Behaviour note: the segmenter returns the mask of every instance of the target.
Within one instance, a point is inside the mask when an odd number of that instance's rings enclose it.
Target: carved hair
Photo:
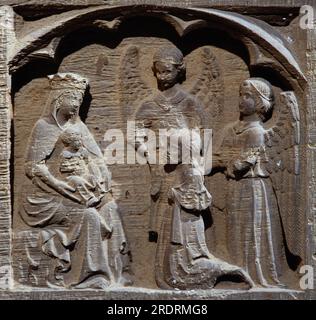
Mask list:
[[[174,65],[178,70],[178,79],[181,83],[185,78],[186,68],[183,55],[181,51],[177,48],[173,46],[166,46],[157,50],[153,58],[153,65],[152,69],[155,75],[156,71],[155,65],[157,62],[168,63]]]
[[[82,136],[80,132],[71,128],[67,128],[60,136],[61,140],[65,146],[69,146],[74,140],[74,138],[78,139],[79,138],[81,142],[82,140]]]
[[[259,100],[257,103],[257,111],[262,121],[266,121],[273,108],[274,104],[274,95],[272,87],[270,83],[264,79],[262,78],[250,78],[246,80],[245,80],[243,84],[244,87],[251,87],[252,91],[256,96]]]

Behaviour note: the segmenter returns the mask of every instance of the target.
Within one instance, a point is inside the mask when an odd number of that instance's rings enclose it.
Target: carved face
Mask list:
[[[69,139],[70,137],[69,143],[70,141],[69,146],[74,150],[79,150],[82,146],[82,144],[81,135],[76,133],[71,133]]]
[[[240,89],[239,106],[240,113],[243,115],[248,116],[256,113],[256,100],[254,95],[249,85],[248,86],[246,81],[241,85]]]
[[[79,150],[82,146],[82,137],[80,133],[79,132],[67,130],[67,131],[64,132],[61,137],[63,143],[65,147],[69,147],[73,150]]]
[[[173,86],[177,83],[178,79],[178,76],[179,72],[177,68],[174,64],[170,63],[157,61],[154,66],[155,73],[159,86],[163,89],[167,89]]]
[[[60,99],[59,103],[60,103],[58,112],[62,114],[66,119],[72,118],[78,115],[80,106],[81,106],[83,98],[83,96],[81,92],[77,92],[73,91],[75,92],[69,92],[63,95]]]

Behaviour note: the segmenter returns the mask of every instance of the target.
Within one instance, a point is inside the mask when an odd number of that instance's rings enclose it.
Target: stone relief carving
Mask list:
[[[191,9],[178,16],[176,10],[146,17],[163,21],[164,28],[150,32],[151,24],[133,23],[110,8],[100,6],[45,18],[42,22],[29,22],[30,32],[21,33],[18,44],[11,51],[8,65],[18,83],[14,91],[16,141],[13,147],[16,157],[14,164],[13,266],[15,285],[68,289],[105,289],[117,286],[127,286],[179,290],[227,288],[289,290],[298,287],[298,267],[306,259],[305,234],[306,214],[302,205],[304,194],[301,179],[302,137],[305,127],[302,115],[304,77],[288,42],[270,26],[264,26],[240,15],[218,10]],[[125,130],[127,121],[136,120],[136,143],[132,147],[144,161],[143,165],[126,166],[118,164],[107,166],[103,152],[106,146],[102,140],[107,128]],[[180,153],[173,155],[172,144],[157,144],[152,150],[146,143],[152,131],[159,137],[161,129],[170,131],[161,140],[174,139]],[[25,76],[24,69],[44,59],[49,67],[40,75]],[[213,129],[213,151],[205,147],[201,138],[206,129]],[[83,24],[88,31],[70,27],[74,21]],[[222,23],[218,31],[210,22],[213,18]],[[149,29],[142,36],[138,26],[143,24]],[[182,160],[187,151],[192,157],[187,163]],[[48,89],[44,79],[50,73]],[[22,154],[28,135],[27,152]],[[30,115],[24,115],[24,102]],[[89,106],[83,106],[89,94]],[[106,11],[109,20],[102,19]],[[131,267],[131,255],[136,256]],[[39,27],[47,21],[47,28]],[[164,150],[166,158],[159,158]],[[33,128],[29,135],[28,126]]]
[[[19,232],[25,245],[25,252],[19,252],[26,258],[29,265],[26,284],[31,284],[72,288],[105,288],[113,284],[131,284],[131,280],[127,278],[128,272],[127,258],[123,255],[129,256],[128,245],[117,207],[111,196],[110,187],[111,177],[100,150],[88,128],[80,119],[79,112],[83,97],[88,85],[88,80],[76,74],[68,73],[59,73],[50,77],[51,92],[47,101],[45,113],[36,123],[32,131],[25,160],[25,169],[26,175],[22,193],[22,201],[19,212],[28,229]],[[42,282],[35,274],[39,272]]]
[[[208,108],[197,98],[181,86],[186,70],[182,52],[173,46],[159,48],[154,55],[152,69],[157,81],[158,91],[154,91],[142,81],[137,62],[139,52],[136,47],[128,47],[126,54],[141,87],[150,97],[141,102],[135,116],[138,126],[136,149],[148,159],[151,177],[151,199],[149,241],[157,241],[155,278],[159,287],[184,289],[193,288],[212,288],[225,276],[235,276],[249,285],[272,286],[271,281],[278,286],[282,286],[279,275],[287,272],[285,251],[286,241],[282,234],[282,222],[279,218],[279,207],[272,186],[266,183],[269,174],[264,164],[268,160],[263,148],[274,145],[267,138],[281,132],[277,125],[270,129],[264,129],[260,121],[262,114],[271,112],[273,104],[273,93],[271,87],[265,80],[251,79],[242,83],[240,95],[245,101],[240,102],[241,121],[228,127],[217,150],[218,163],[214,166],[227,168],[226,175],[230,183],[228,195],[228,240],[229,263],[216,257],[209,251],[204,234],[204,216],[210,214],[212,198],[204,183],[204,170],[202,162],[208,159],[192,159],[189,164],[182,164],[181,154],[177,155],[179,159],[172,158],[172,145],[159,146],[167,152],[166,164],[151,164],[152,155],[145,142],[147,130],[180,129],[168,138],[182,138],[180,148],[199,155],[202,151],[200,135],[191,136],[189,129],[201,129],[209,127],[209,120],[219,115],[222,99],[219,95],[221,87],[220,72],[215,58],[206,47],[201,52],[202,62],[207,56],[216,70],[208,67],[190,91],[208,102]],[[42,265],[29,249],[38,246],[45,255],[54,259],[52,265],[47,264],[49,278],[45,283],[50,286],[57,285],[80,288],[91,287],[106,287],[114,283],[131,284],[122,274],[129,269],[125,262],[129,256],[125,234],[119,218],[112,216],[118,214],[116,204],[109,199],[111,176],[105,164],[99,149],[87,128],[80,120],[78,112],[87,83],[77,75],[69,73],[51,76],[51,93],[47,105],[48,110],[35,126],[30,140],[26,164],[26,173],[36,190],[27,189],[20,212],[24,222],[34,228],[43,228],[36,237],[28,231],[22,235],[27,238],[26,255],[29,263],[30,283],[41,284],[35,275]],[[81,240],[89,253],[88,242],[94,243],[96,247],[93,270],[97,270],[96,275],[89,269],[82,268],[79,273],[72,266],[74,262],[78,266],[76,252],[82,265],[82,253],[76,250],[76,245],[81,246]],[[283,99],[292,96],[292,112],[297,133],[299,125],[295,96],[284,92]],[[99,230],[90,241],[88,229]],[[121,243],[117,243],[117,236],[111,239],[114,228],[119,235]],[[262,100],[260,107],[254,97],[257,92]],[[214,93],[205,93],[204,87],[210,85]],[[49,138],[42,130],[49,123]],[[134,104],[143,96],[140,90],[139,97],[132,98]],[[158,160],[160,156],[158,151],[153,158]],[[70,230],[60,231],[56,224],[63,230],[67,226]],[[56,213],[56,202],[61,206]],[[209,108],[214,112],[207,116]],[[240,202],[242,195],[247,201]],[[273,245],[275,237],[278,245]],[[248,100],[253,99],[253,106]],[[263,111],[253,112],[258,108]],[[258,185],[252,186],[254,180]]]
[[[98,167],[93,162],[87,149],[83,147],[83,142],[81,133],[70,129],[66,129],[61,136],[61,140],[63,144],[63,149],[59,156],[60,159],[59,164],[59,171],[64,179],[61,180],[67,181],[79,194],[81,196],[77,198],[79,203],[85,203],[87,207],[94,207],[98,205],[102,199],[103,195],[110,190],[105,188],[101,173]]]
[[[163,147],[167,149],[167,160],[165,165],[150,165],[151,175],[152,221],[156,221],[156,225],[151,225],[150,236],[158,238],[156,269],[156,280],[158,285],[163,288],[173,287],[181,289],[196,288],[212,288],[219,277],[227,274],[238,275],[252,287],[252,282],[248,276],[242,269],[224,262],[210,254],[205,241],[204,230],[203,211],[207,211],[211,204],[211,196],[204,186],[203,169],[197,158],[193,157],[188,164],[183,163],[185,159],[183,153],[179,156],[179,160],[172,158],[172,149],[176,146],[171,144]],[[181,83],[185,74],[185,65],[181,51],[175,47],[161,47],[155,54],[153,60],[153,71],[156,76],[159,92],[142,103],[136,114],[136,120],[146,136],[146,129],[153,129],[158,133],[159,129],[181,129],[170,135],[170,142],[175,134],[182,151],[187,148],[194,154],[200,154],[201,139],[198,134],[191,136],[189,129],[206,128],[204,108],[196,98],[181,87]],[[144,136],[140,136],[136,142],[137,151],[144,153],[150,163],[150,152],[146,147]],[[195,141],[191,145],[191,138]],[[174,205],[169,205],[170,200]],[[180,135],[182,139],[179,143]],[[168,175],[172,176],[171,180]],[[191,150],[195,148],[199,150]]]
[[[282,113],[272,127],[265,128],[264,123],[270,118],[273,108],[275,99],[272,87],[267,81],[261,78],[251,78],[244,81],[240,87],[240,97],[239,101],[240,119],[230,124],[224,129],[218,142],[214,157],[213,166],[223,168],[228,181],[227,202],[226,208],[228,220],[227,225],[228,250],[231,261],[249,273],[252,279],[257,285],[265,287],[286,286],[281,279],[285,274],[290,272],[285,251],[289,245],[294,250],[290,242],[292,238],[288,230],[284,229],[287,225],[283,221],[288,215],[282,216],[280,210],[281,204],[278,189],[283,188],[281,181],[271,177],[287,165],[285,157],[279,155],[285,150],[285,156],[295,155],[295,150],[299,143],[299,118],[297,102],[293,92],[282,92],[281,97]],[[287,168],[294,176],[299,174],[299,165]],[[277,155],[279,159],[271,159]]]

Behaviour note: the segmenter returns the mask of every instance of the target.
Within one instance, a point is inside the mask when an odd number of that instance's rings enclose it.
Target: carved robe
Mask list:
[[[58,152],[58,139],[63,130],[52,117],[43,117],[36,123],[31,136],[26,157],[26,172],[29,179],[25,179],[23,191],[23,199],[20,208],[20,214],[25,223],[34,230],[38,230],[38,245],[43,254],[51,258],[49,278],[46,285],[51,286],[57,285],[61,286],[83,288],[89,287],[96,288],[105,288],[113,282],[118,282],[122,280],[121,276],[124,270],[123,256],[127,249],[127,242],[119,215],[117,206],[113,202],[109,194],[104,195],[104,205],[99,209],[85,207],[63,196],[48,186],[32,173],[34,169],[39,163],[46,166],[50,170],[49,158],[54,158],[54,152]],[[107,189],[110,182],[110,175],[105,164],[102,154],[93,137],[84,123],[78,118],[75,124],[70,124],[81,132],[84,146],[102,174]],[[38,256],[30,256],[29,261],[31,269],[39,267]],[[109,225],[113,228],[113,238],[109,239]]]
[[[171,197],[174,202],[172,213],[172,223],[170,245],[167,251],[169,257],[165,257],[165,263],[169,263],[169,272],[165,276],[167,282],[172,285],[179,288],[188,288],[191,286],[196,287],[198,286],[213,287],[215,278],[211,273],[213,266],[211,259],[212,257],[207,247],[205,240],[205,229],[202,212],[211,213],[206,210],[211,204],[211,196],[203,184],[203,180],[202,176],[196,176],[195,181],[185,182],[171,189]]]
[[[159,129],[184,129],[201,128],[204,119],[203,114],[203,109],[199,102],[193,96],[182,90],[181,86],[177,85],[178,89],[175,95],[171,98],[167,98],[160,92],[148,99],[141,105],[136,114],[136,121],[140,128],[147,128],[153,130],[159,137]],[[177,165],[150,164],[151,178],[151,191],[152,203],[149,229],[158,233],[157,266],[156,271],[156,281],[163,286],[164,277],[161,273],[161,267],[164,263],[164,256],[167,250],[165,240],[170,239],[170,230],[172,223],[170,217],[170,206],[168,203],[168,194],[178,179],[179,171]],[[167,147],[168,155],[171,148],[170,143]],[[157,151],[157,161],[159,158]]]
[[[226,195],[227,201],[227,232],[228,250],[231,262],[243,268],[251,277],[255,283],[265,287],[282,286],[282,277],[288,269],[285,252],[285,240],[283,236],[281,221],[277,200],[266,166],[267,162],[264,144],[265,131],[260,122],[244,123],[239,121],[224,129],[223,139],[219,146],[217,153],[226,169],[226,173],[229,187]]]
[[[227,274],[236,274],[243,278],[251,284],[246,275],[236,266],[231,265],[211,255],[207,247],[205,239],[205,230],[203,214],[210,214],[208,208],[211,202],[211,196],[204,186],[204,179],[201,172],[197,173],[193,159],[190,163],[184,164],[180,161],[175,165],[150,165],[152,176],[152,186],[151,193],[153,201],[151,214],[154,215],[154,224],[151,220],[151,225],[158,234],[158,243],[157,247],[155,276],[158,287],[168,289],[172,288],[185,289],[196,288],[205,289],[214,287],[218,277]],[[142,123],[144,127],[157,131],[159,129],[182,129],[205,128],[206,126],[201,105],[194,97],[180,89],[173,98],[167,99],[160,93],[152,99],[143,104],[137,114],[136,119]],[[200,152],[201,145],[189,143],[186,147],[191,151],[196,147]]]
[[[159,137],[159,129],[178,129],[176,130],[185,129],[202,128],[205,124],[205,120],[203,108],[197,99],[183,90],[179,86],[176,95],[168,99],[160,92],[148,99],[141,105],[136,114],[135,118],[139,129],[149,129],[154,131],[157,137]],[[168,165],[158,164],[159,158],[159,148],[157,145],[157,151],[156,156],[157,164],[150,164],[151,176],[151,196],[155,198],[159,193],[161,201],[155,202],[154,206],[159,206],[158,202],[162,202],[167,201],[168,188],[172,186],[172,180],[177,175],[176,166]],[[150,227],[157,232],[161,225],[161,216],[153,215]],[[166,146],[167,152],[167,162],[170,163],[169,159],[171,144]],[[181,146],[179,146],[179,159],[181,155]],[[188,131],[183,131],[183,134],[188,134]],[[161,210],[154,209],[156,213]],[[143,142],[141,137],[139,144]],[[190,140],[190,135],[188,139]],[[181,140],[185,141],[186,139]]]

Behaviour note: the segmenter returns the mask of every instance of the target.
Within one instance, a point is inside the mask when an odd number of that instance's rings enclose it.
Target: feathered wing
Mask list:
[[[153,90],[146,84],[143,80],[141,76],[140,59],[140,51],[138,47],[134,45],[130,45],[132,46],[128,46],[123,56],[120,64],[119,77],[120,98],[120,102],[122,113],[123,119],[128,120],[132,120],[134,114],[136,109],[145,98],[151,95]]]
[[[302,200],[302,195],[300,189],[301,182],[300,169],[300,119],[298,103],[293,91],[280,93],[280,108],[278,111],[278,117],[274,125],[270,128],[266,130],[266,149],[269,166],[270,175],[277,198],[287,245],[291,253],[303,259],[304,257],[304,244],[305,240],[304,221],[305,219],[301,204]]]
[[[215,124],[221,123],[221,118],[224,108],[224,85],[222,73],[219,64],[215,55],[214,55],[209,47],[200,48],[198,53],[200,62],[201,70],[198,77],[190,90],[190,93],[197,98],[200,103],[201,111],[200,117],[202,120],[204,129],[214,129]],[[201,165],[205,174],[209,173],[208,168],[211,168],[212,153],[211,142],[211,133],[205,133],[204,150],[204,158]]]
[[[216,57],[212,52],[209,47],[202,47],[199,51],[200,62],[201,70],[199,75],[197,79],[191,88],[190,93],[198,99],[201,103],[204,109],[204,114],[207,118],[206,122],[210,125],[210,129],[214,123],[218,122],[223,110],[224,102],[224,85],[222,73]]]

